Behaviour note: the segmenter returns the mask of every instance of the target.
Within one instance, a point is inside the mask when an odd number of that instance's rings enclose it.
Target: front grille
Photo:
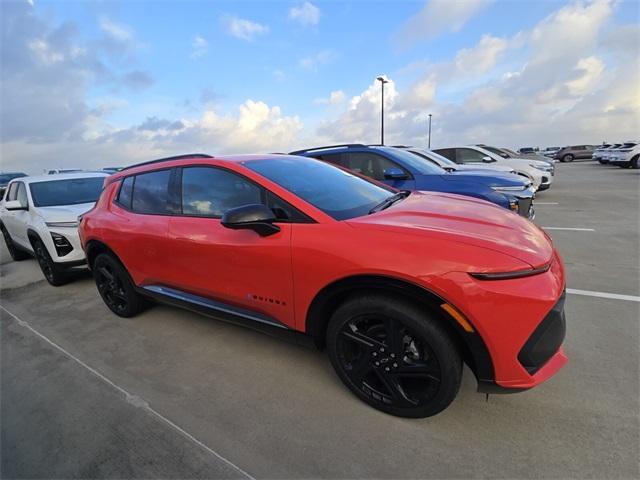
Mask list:
[[[562,296],[531,335],[519,353],[518,358],[520,362],[530,374],[533,374],[543,367],[546,363],[558,350],[564,341],[566,330],[566,322],[565,318],[564,307],[566,292],[563,292]]]

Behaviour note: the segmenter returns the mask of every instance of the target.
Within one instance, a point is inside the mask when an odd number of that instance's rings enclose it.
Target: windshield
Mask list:
[[[104,180],[103,176],[96,177],[48,181],[31,183],[30,188],[34,206],[39,207],[59,206],[89,203],[94,203],[98,198],[101,192]]]
[[[253,160],[242,162],[245,166],[286,189],[321,210],[338,221],[365,215],[374,207],[392,195],[391,191],[349,173],[341,169],[316,159],[283,156],[282,158],[274,158],[262,160]]]
[[[509,154],[504,151],[494,147],[483,145],[480,147],[503,158],[509,158]]]
[[[11,180],[15,178],[25,177],[26,175],[22,173],[8,173],[6,174],[0,174],[0,185],[5,185]]]
[[[449,168],[458,169],[459,165],[447,158],[435,152],[421,149],[411,149],[410,152],[420,156],[428,160],[436,161],[440,166],[445,166],[445,168],[451,167]]]
[[[390,159],[397,159],[397,161],[402,163],[408,168],[415,170],[417,173],[427,175],[442,175],[446,173],[440,166],[434,164],[415,154],[403,149],[395,148],[387,148],[383,147],[379,149],[384,151],[390,155]]]

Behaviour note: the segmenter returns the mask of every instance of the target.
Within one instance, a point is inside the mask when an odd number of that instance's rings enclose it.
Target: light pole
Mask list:
[[[428,149],[430,149],[431,139],[431,130],[432,114],[428,114],[428,121],[429,119],[428,128]]]
[[[381,93],[381,145],[384,145],[384,85],[390,81],[386,80],[383,76],[379,76],[378,75],[377,80],[381,82],[381,88],[382,86]]]

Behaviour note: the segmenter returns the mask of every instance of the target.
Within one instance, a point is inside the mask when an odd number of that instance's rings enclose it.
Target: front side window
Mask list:
[[[222,169],[209,167],[188,167],[182,169],[182,214],[189,215],[215,217],[220,217],[229,209],[249,204],[262,204],[261,188],[236,174]]]
[[[171,170],[162,170],[141,174],[136,175],[133,187],[132,200],[131,207],[134,212],[148,214],[167,214],[171,213],[169,207],[169,182],[171,175]]]
[[[18,181],[13,183],[9,185],[8,191],[6,195],[6,201],[11,201],[16,200],[17,194]]]
[[[337,220],[342,220],[365,215],[375,206],[392,195],[391,191],[322,161],[309,158],[295,157],[283,157],[260,160],[244,161],[243,165],[277,184]]]
[[[20,205],[24,206],[28,206],[28,201],[26,189],[24,183],[20,182],[18,182],[17,192],[17,196],[16,198],[20,203]]]
[[[404,171],[399,165],[391,161],[386,158],[376,154],[355,152],[357,153],[350,153],[346,155],[345,167],[355,172],[380,181],[385,180],[384,170],[392,168],[399,168]]]
[[[472,163],[483,162],[483,157],[487,156],[487,155],[475,150],[467,148],[461,148],[456,150],[457,163]]]
[[[101,193],[104,179],[101,175],[100,177],[93,177],[72,179],[56,180],[32,183],[29,185],[34,206],[39,207],[60,206],[89,203],[95,203]]]

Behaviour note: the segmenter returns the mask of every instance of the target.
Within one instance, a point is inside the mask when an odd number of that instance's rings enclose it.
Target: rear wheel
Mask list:
[[[35,255],[45,279],[53,286],[61,286],[68,282],[68,273],[53,261],[43,242],[39,239],[33,239],[32,243]]]
[[[14,261],[20,261],[25,259],[29,257],[29,254],[19,249],[15,245],[12,240],[10,235],[4,226],[5,225],[0,225],[0,229],[2,232],[3,237],[9,254]]]
[[[327,334],[328,354],[335,370],[346,386],[362,400],[377,409],[397,416],[417,418],[432,416],[445,409],[457,395],[462,375],[462,363],[460,354],[446,330],[429,314],[422,308],[393,297],[381,296],[359,296],[348,300],[337,309],[331,318]]]
[[[109,253],[101,253],[94,261],[92,269],[97,288],[103,300],[112,312],[122,317],[131,317],[143,310],[146,305],[145,299],[135,291],[134,285],[128,273],[119,260]]]
[[[640,155],[636,155],[631,161],[630,164],[632,169],[638,169],[639,167],[638,162],[639,164],[639,161]]]
[[[561,159],[562,162],[571,162],[574,160],[574,156],[571,154],[565,154]]]

